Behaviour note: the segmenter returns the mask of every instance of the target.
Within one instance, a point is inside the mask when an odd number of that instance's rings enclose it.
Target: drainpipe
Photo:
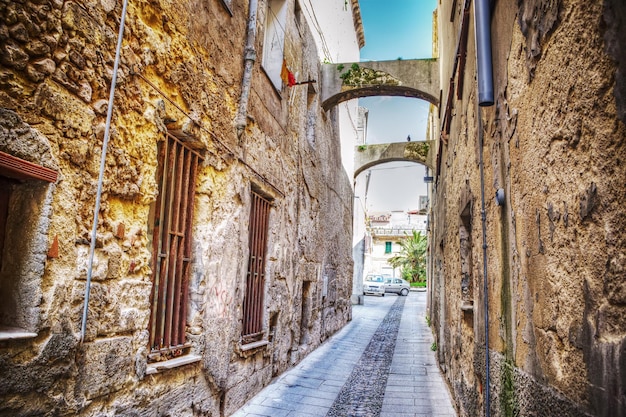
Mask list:
[[[486,387],[485,392],[485,413],[486,417],[490,417],[490,369],[489,346],[489,305],[488,294],[487,259],[486,221],[485,202],[484,168],[483,155],[483,143],[484,139],[482,117],[480,107],[477,108],[478,122],[479,159],[481,190],[481,210],[483,250],[483,287],[484,309],[485,341],[485,383]]]
[[[242,81],[242,89],[241,98],[237,115],[235,121],[236,129],[238,138],[240,138],[246,126],[247,112],[248,103],[250,94],[253,65],[256,60],[256,52],[255,47],[257,18],[258,0],[250,0],[249,7],[249,14],[247,28],[247,34],[246,45],[244,51],[244,71]]]
[[[491,48],[490,7],[489,0],[474,0],[475,34],[478,86],[478,106],[484,107],[494,105],[493,73]],[[484,308],[485,338],[485,416],[490,417],[490,369],[489,346],[489,310],[487,264],[486,216],[485,205],[484,166],[483,155],[484,135],[480,107],[477,110],[478,117],[479,157],[481,188],[481,211],[483,248],[483,286]]]
[[[106,155],[110,133],[110,129],[116,83],[120,57],[128,0],[124,0],[123,4],[115,58],[109,98],[107,116],[101,154],[101,161],[97,189],[92,232],[90,246],[84,302],[81,330],[80,343],[82,344],[85,337],[88,311],[88,307],[93,268],[93,261],[94,257],[97,233],[97,225],[101,201],[102,189]]]
[[[477,63],[478,81],[478,97],[480,106],[492,106],[494,103],[494,95],[492,65],[490,22],[490,9],[489,0],[474,0],[475,31],[475,36]]]

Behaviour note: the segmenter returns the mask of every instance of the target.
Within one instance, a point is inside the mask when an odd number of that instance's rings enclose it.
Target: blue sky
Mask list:
[[[432,57],[432,13],[436,8],[437,0],[359,0],[365,35],[365,45],[361,50],[361,60],[392,60],[400,58],[406,59],[427,58]]]
[[[359,0],[365,36],[365,45],[361,50],[361,61],[376,60],[415,59],[432,57],[432,14],[437,5],[437,0]],[[425,140],[428,102],[412,98],[379,96],[359,99],[359,105],[369,109],[367,143],[382,143],[406,141],[408,135],[414,140]],[[368,211],[410,210],[418,208],[419,195],[426,195],[426,188],[423,180],[426,171],[422,165],[400,162],[378,165],[371,169],[370,186],[367,199]]]
[[[416,59],[432,57],[432,14],[436,7],[438,0],[359,0],[365,36],[365,46],[360,50],[361,61],[374,60]],[[429,107],[427,102],[412,98],[379,96],[359,99],[360,105],[369,109],[369,120],[368,143],[382,143],[404,141],[409,134],[413,140],[425,140],[427,112]]]

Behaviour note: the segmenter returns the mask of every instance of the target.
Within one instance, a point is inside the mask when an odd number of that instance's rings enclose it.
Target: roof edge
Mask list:
[[[365,39],[363,26],[361,14],[360,9],[359,0],[351,0],[351,5],[353,17],[354,26],[357,36],[359,48],[363,48],[365,45]]]

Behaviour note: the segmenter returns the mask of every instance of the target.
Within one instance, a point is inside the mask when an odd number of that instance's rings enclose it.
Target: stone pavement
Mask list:
[[[235,413],[232,417],[350,417],[354,416],[407,417],[455,417],[456,413],[452,405],[448,389],[440,374],[432,348],[433,338],[425,320],[426,292],[411,292],[407,298],[388,294],[384,297],[366,297],[365,304],[353,306],[353,320],[293,368],[283,374]]]

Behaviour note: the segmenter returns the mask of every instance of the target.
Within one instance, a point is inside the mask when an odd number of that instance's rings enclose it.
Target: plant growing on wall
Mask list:
[[[348,86],[359,87],[371,85],[388,85],[395,86],[400,85],[400,81],[389,74],[379,70],[375,70],[367,68],[361,68],[358,63],[353,63],[348,70],[340,74],[339,76],[343,81],[343,86]],[[336,69],[340,72],[345,68],[343,64],[339,64]]]
[[[413,142],[406,144],[406,151],[411,158],[418,159],[424,159],[427,157],[428,153],[430,147],[428,142]]]
[[[401,247],[400,253],[390,258],[388,262],[393,268],[401,268],[402,277],[409,282],[426,282],[426,264],[427,236],[419,232],[414,230],[411,235],[407,235],[402,240],[398,242]]]

